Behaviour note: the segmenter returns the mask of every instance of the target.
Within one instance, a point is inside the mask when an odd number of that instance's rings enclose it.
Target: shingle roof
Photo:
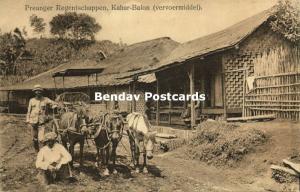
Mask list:
[[[162,69],[171,65],[175,63],[179,63],[192,58],[199,56],[203,56],[214,53],[220,51],[229,49],[233,47],[241,42],[251,34],[266,21],[270,16],[272,12],[273,7],[272,9],[267,10],[248,18],[225,29],[215,33],[205,36],[196,39],[185,43],[181,44],[171,52],[169,56],[164,59],[156,65],[145,70],[140,70],[130,74],[127,76],[123,75],[123,77],[127,77],[132,75],[143,74],[151,72]]]

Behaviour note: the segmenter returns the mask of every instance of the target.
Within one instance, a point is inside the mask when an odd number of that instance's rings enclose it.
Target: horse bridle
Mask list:
[[[152,151],[151,152],[154,150],[147,150],[146,147],[145,139],[143,139],[143,151],[140,151],[140,153],[144,153],[148,151]],[[132,126],[137,126],[137,123],[139,123],[135,120],[141,117],[145,118],[142,116],[144,115],[138,114],[134,116],[134,123],[136,123]],[[139,145],[140,141],[139,143],[136,143],[135,139],[133,139],[133,141],[138,148],[140,148]],[[134,138],[133,134],[132,135],[131,131],[129,131],[130,136],[133,138]],[[152,138],[147,138],[147,140],[151,139]],[[146,135],[143,135],[143,137],[146,137]]]
[[[98,149],[103,149],[107,148],[112,141],[111,137],[113,132],[119,132],[120,134],[119,133],[118,143],[122,138],[122,134],[124,126],[123,125],[119,131],[117,128],[116,128],[112,130],[111,131],[107,125],[106,119],[109,114],[110,113],[106,113],[102,115],[102,121],[97,125],[101,125],[100,126],[99,130],[96,131],[96,135],[97,133],[99,134],[103,127],[105,129],[106,135],[108,139],[108,142],[102,147]],[[120,116],[115,116],[115,118],[120,118],[122,121],[122,117]]]

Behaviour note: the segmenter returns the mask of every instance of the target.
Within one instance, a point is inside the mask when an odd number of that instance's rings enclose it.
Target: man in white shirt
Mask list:
[[[44,137],[45,124],[47,120],[46,111],[46,109],[47,105],[51,105],[53,109],[57,106],[56,102],[55,102],[48,98],[43,96],[42,94],[44,89],[39,85],[35,85],[33,89],[34,94],[35,92],[35,97],[30,99],[26,118],[26,122],[30,124],[32,132],[33,142],[33,146],[38,153],[39,149],[39,141],[42,142]]]
[[[61,176],[62,176],[63,172],[67,170],[68,168],[68,164],[72,159],[72,158],[69,152],[65,149],[63,145],[56,143],[56,137],[57,137],[56,133],[52,132],[45,134],[44,140],[45,146],[41,148],[41,149],[38,153],[36,163],[36,168],[40,169],[43,173],[44,179],[46,184],[49,184],[53,182]]]

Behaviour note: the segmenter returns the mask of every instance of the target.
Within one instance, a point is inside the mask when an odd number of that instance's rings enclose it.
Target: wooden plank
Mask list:
[[[246,100],[246,102],[263,102],[278,103],[300,103],[300,101],[292,100]]]
[[[162,133],[158,133],[157,132],[156,137],[162,138],[173,139],[171,138],[176,138],[178,137],[174,134]]]
[[[270,169],[271,168],[273,170],[283,172],[291,175],[294,176],[298,177],[298,173],[292,169],[291,169],[284,167],[275,165],[271,165]]]
[[[262,94],[252,94],[246,95],[246,97],[250,97],[261,96],[266,96],[281,95],[300,95],[300,92],[289,92],[285,93],[276,93]]]
[[[224,113],[224,109],[222,108],[203,108],[202,111],[203,114],[223,114]]]
[[[300,109],[281,109],[267,108],[251,108],[249,109],[254,110],[269,111],[283,111],[290,112],[288,111],[293,112],[300,112]]]
[[[244,117],[228,118],[227,121],[230,122],[244,121],[255,120],[271,120],[276,118],[275,114],[270,114],[272,115],[265,115],[249,116]]]
[[[244,105],[247,107],[297,107],[299,106],[288,104],[283,103],[281,104],[250,104]]]
[[[284,84],[276,85],[268,86],[258,87],[254,88],[254,90],[257,89],[274,88],[285,87],[295,86],[300,85],[300,83],[293,83],[291,84]]]
[[[283,161],[284,165],[288,166],[289,167],[295,171],[299,174],[300,174],[300,164],[296,164],[292,162],[287,160],[288,159],[284,159]]]

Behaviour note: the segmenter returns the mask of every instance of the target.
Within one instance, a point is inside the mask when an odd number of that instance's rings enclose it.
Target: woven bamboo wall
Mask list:
[[[223,59],[224,64],[225,78],[225,86],[226,98],[227,108],[232,109],[238,108],[242,108],[243,100],[243,86],[244,72],[242,69],[246,68],[249,74],[253,74],[253,61],[255,57],[256,59],[256,54],[251,54],[251,52],[247,52],[249,53],[245,53],[229,54],[225,55]]]
[[[291,44],[286,40],[279,35],[270,30],[269,24],[265,24],[260,27],[252,34],[239,45],[234,49],[224,54],[222,60],[223,65],[225,74],[225,90],[226,104],[228,109],[241,108],[243,107],[244,75],[247,77],[254,75],[254,63],[264,52],[268,52],[272,49],[282,47],[286,48],[290,48]],[[245,72],[242,70],[245,69]]]
[[[245,107],[245,112],[247,116],[254,115],[276,114],[278,118],[296,120],[300,119],[300,48],[285,49],[281,47],[265,53],[254,61],[254,73],[255,77],[254,85],[254,89],[249,92],[246,96]]]
[[[138,101],[136,101],[136,112],[138,112],[144,114],[145,112],[145,106],[146,108],[145,103],[144,92],[139,90],[135,93],[140,95],[140,97]]]

